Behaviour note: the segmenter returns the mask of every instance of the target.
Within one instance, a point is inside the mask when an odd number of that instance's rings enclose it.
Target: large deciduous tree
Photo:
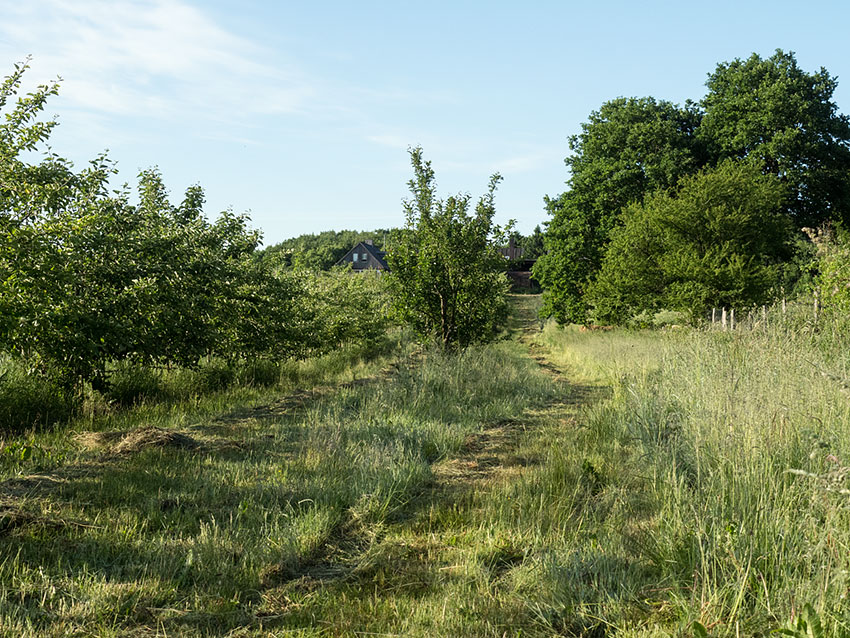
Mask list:
[[[747,307],[767,301],[779,283],[782,272],[779,265],[789,257],[792,228],[789,218],[781,209],[788,189],[776,176],[762,173],[761,167],[752,162],[730,161],[682,179],[678,192],[656,192],[641,203],[633,203],[624,214],[624,224],[615,230],[600,273],[589,289],[587,298],[595,319],[602,322],[622,322],[643,311],[655,311],[662,308],[681,311],[697,317],[713,306]]]
[[[571,156],[565,160],[571,174],[568,182],[569,190],[557,198],[546,198],[546,207],[551,216],[546,235],[547,253],[535,264],[534,275],[545,289],[544,298],[545,310],[562,322],[584,322],[587,317],[587,306],[584,297],[588,286],[600,268],[612,229],[618,225],[621,211],[631,203],[641,201],[648,192],[673,186],[679,178],[699,168],[706,161],[701,145],[693,134],[700,121],[700,112],[691,104],[681,107],[651,98],[620,98],[606,103],[582,125],[582,132],[570,139]]]
[[[780,177],[790,188],[785,207],[799,227],[816,226],[828,220],[850,222],[850,121],[847,116],[839,113],[833,97],[838,81],[823,68],[814,73],[808,73],[799,68],[793,53],[777,50],[771,57],[764,59],[754,53],[748,59],[719,64],[706,83],[708,92],[700,104],[706,110],[697,135],[720,161],[729,158],[758,160],[764,170]]]
[[[755,54],[748,59],[719,64],[707,81],[708,92],[698,107],[689,102],[683,109],[651,98],[613,100],[592,114],[579,135],[571,139],[569,191],[545,202],[551,216],[546,235],[547,254],[538,262],[534,273],[545,289],[545,309],[560,322],[582,322],[588,318],[588,290],[595,289],[596,317],[613,317],[618,313],[600,310],[599,290],[611,284],[610,264],[603,283],[594,284],[604,261],[636,264],[632,256],[611,254],[628,248],[622,241],[608,245],[623,220],[622,211],[653,193],[667,191],[673,200],[681,179],[707,166],[717,166],[724,161],[745,162],[772,176],[786,188],[780,209],[797,229],[832,222],[850,223],[850,120],[839,112],[832,97],[838,82],[824,69],[809,74],[799,68],[793,54],[777,50],[773,56],[764,59]],[[791,265],[785,268],[786,278],[795,270]],[[739,287],[750,286],[742,280]],[[740,276],[747,278],[745,267]]]
[[[437,197],[433,170],[430,162],[423,159],[421,148],[414,148],[410,152],[414,176],[409,183],[412,198],[404,202],[406,225],[393,242],[387,255],[395,310],[398,316],[424,338],[433,338],[445,348],[449,349],[491,339],[502,327],[506,318],[508,282],[504,272],[504,260],[496,247],[503,238],[502,230],[493,224],[495,190],[501,178],[497,174],[491,178],[487,193],[478,200],[473,213],[469,212],[471,197],[467,194],[458,194],[443,200]]]

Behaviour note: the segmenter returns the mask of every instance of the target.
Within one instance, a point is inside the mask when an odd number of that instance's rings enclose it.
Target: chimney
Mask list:
[[[373,240],[371,239],[365,239],[363,243],[367,245],[373,246]]]

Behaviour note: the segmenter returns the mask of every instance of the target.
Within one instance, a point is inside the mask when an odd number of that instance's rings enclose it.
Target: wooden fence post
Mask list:
[[[730,330],[734,331],[735,327],[735,313],[734,308],[730,308]]]
[[[727,311],[725,307],[722,308],[721,323],[722,329],[725,331],[727,328]]]

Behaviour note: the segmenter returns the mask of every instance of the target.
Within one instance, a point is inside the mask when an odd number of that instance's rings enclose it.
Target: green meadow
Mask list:
[[[850,622],[850,567],[848,350],[834,347],[839,337],[798,318],[771,317],[736,330],[586,331],[538,325],[536,296],[513,298],[512,334],[501,341],[452,354],[424,349],[398,339],[376,357],[354,349],[287,366],[273,385],[242,384],[185,399],[146,401],[129,410],[80,416],[66,425],[7,438],[0,448],[0,634],[11,637],[74,636],[766,636],[778,628],[800,636],[840,636]]]

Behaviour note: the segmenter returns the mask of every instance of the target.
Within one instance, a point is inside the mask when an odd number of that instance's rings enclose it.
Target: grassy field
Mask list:
[[[368,362],[342,356],[303,364],[274,389],[241,388],[190,401],[144,405],[116,416],[91,415],[64,429],[3,441],[0,465],[0,636],[699,636],[757,636],[796,623],[808,603],[823,626],[823,636],[836,636],[850,624],[850,532],[845,462],[850,456],[847,349],[834,347],[838,338],[795,323],[737,331],[587,332],[536,325],[534,296],[518,296],[512,338],[454,355],[400,349]]]
[[[850,557],[849,491],[850,417],[847,376],[848,352],[828,329],[818,330],[803,321],[785,325],[776,317],[772,326],[759,324],[734,333],[699,332],[585,334],[548,328],[542,337],[556,363],[602,381],[613,389],[612,399],[587,410],[582,421],[603,461],[599,471],[608,483],[600,495],[623,484],[623,476],[633,476],[636,483],[620,501],[630,506],[603,508],[603,518],[588,527],[598,538],[597,556],[608,558],[619,553],[630,557],[632,568],[614,588],[595,588],[589,598],[614,635],[692,635],[687,624],[697,620],[714,636],[762,635],[799,619],[807,603],[815,610],[825,636],[844,635],[850,623],[848,596]]]

